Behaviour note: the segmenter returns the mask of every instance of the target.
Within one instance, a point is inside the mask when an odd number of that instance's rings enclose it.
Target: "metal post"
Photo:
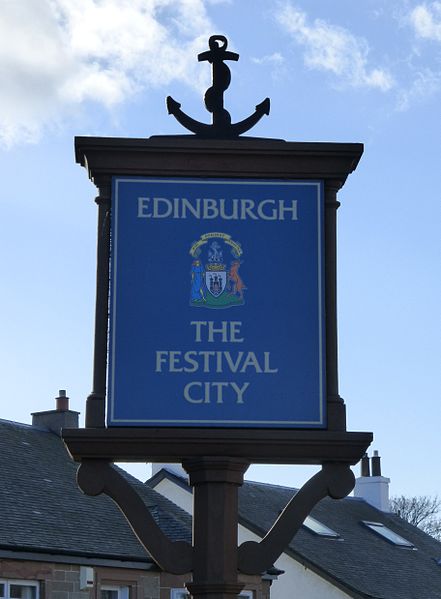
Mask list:
[[[238,526],[238,487],[243,484],[244,473],[249,465],[248,461],[240,459],[207,457],[203,458],[187,460],[182,465],[188,473],[194,490],[193,543],[194,547],[193,572],[193,581],[185,584],[195,599],[232,599],[240,593],[244,585],[238,582],[237,574],[238,570],[237,534]]]
[[[95,201],[98,205],[97,258],[95,325],[94,359],[93,374],[93,388],[91,394],[87,397],[85,423],[86,427],[101,428],[105,426],[105,407],[107,352],[108,318],[108,298],[110,243],[110,193],[98,195]]]
[[[344,400],[339,396],[338,377],[338,349],[337,326],[337,210],[340,205],[337,199],[337,193],[342,185],[342,181],[336,180],[325,180],[325,245],[326,249],[325,268],[326,308],[326,354],[327,358],[326,367],[327,389],[328,430],[337,430],[342,431],[346,430],[346,416]]]

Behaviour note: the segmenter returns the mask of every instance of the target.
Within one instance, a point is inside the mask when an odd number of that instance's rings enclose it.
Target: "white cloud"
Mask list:
[[[400,90],[397,101],[397,110],[402,111],[406,111],[412,106],[417,103],[423,102],[441,90],[441,73],[435,72],[428,68],[427,68],[416,73],[415,78],[409,88]]]
[[[416,34],[420,37],[437,41],[441,41],[441,2],[437,1],[428,4],[419,4],[410,12],[410,20],[415,30]]]
[[[264,72],[268,72],[273,80],[280,81],[286,80],[288,75],[285,58],[282,54],[278,52],[277,52],[259,57],[251,57],[251,62],[267,70]]]
[[[277,20],[293,38],[297,43],[304,47],[304,60],[306,65],[311,68],[331,72],[340,79],[355,87],[370,87],[386,91],[392,88],[394,84],[393,78],[385,68],[369,68],[368,63],[369,46],[365,40],[357,37],[344,28],[328,24],[325,20],[317,19],[310,23],[305,12],[298,9],[292,4],[288,3],[277,12]]]
[[[252,62],[256,64],[263,65],[280,65],[284,63],[284,57],[278,52],[277,52],[258,58],[251,58]]]
[[[31,141],[38,138],[43,128],[60,119],[80,104],[92,100],[106,106],[115,105],[146,85],[159,86],[177,79],[202,90],[209,75],[197,65],[196,54],[206,48],[207,38],[213,29],[205,10],[204,0],[38,0],[3,0],[0,24],[0,73],[3,91],[0,95],[0,144],[10,145],[18,141]]]

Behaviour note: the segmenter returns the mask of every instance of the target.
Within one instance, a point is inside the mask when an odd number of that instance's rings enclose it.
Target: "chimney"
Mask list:
[[[363,499],[370,504],[380,510],[386,512],[390,511],[389,498],[389,487],[390,479],[381,475],[381,459],[377,450],[374,450],[374,454],[370,460],[367,454],[361,459],[361,476],[356,479],[356,484],[354,490],[354,496]]]
[[[61,428],[78,428],[79,424],[79,412],[73,411],[69,409],[69,399],[66,394],[66,390],[59,390],[59,394],[56,398],[56,409],[54,410],[32,413],[32,426],[43,429],[46,429],[58,435],[61,435]]]
[[[371,457],[372,469],[372,476],[375,477],[381,477],[381,459],[379,455],[377,450],[374,450],[374,454],[372,458]]]
[[[367,453],[365,453],[361,461],[361,477],[370,477],[370,461]]]
[[[56,399],[56,411],[69,411],[69,399],[66,395],[66,390],[59,390],[59,395]]]

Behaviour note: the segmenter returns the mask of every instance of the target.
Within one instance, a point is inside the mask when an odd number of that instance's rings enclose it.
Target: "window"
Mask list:
[[[20,580],[6,580],[2,579],[0,582],[0,599],[39,599],[39,583],[30,581]]]
[[[175,588],[171,590],[171,599],[189,599],[190,596],[188,592],[185,588]],[[241,599],[253,599],[253,591],[248,590],[244,590],[237,596]]]
[[[376,522],[362,521],[362,523],[371,530],[393,544],[401,547],[405,547],[413,549],[416,549],[413,544],[402,537],[385,526],[381,523]]]
[[[125,586],[116,586],[102,585],[101,588],[100,599],[129,599],[130,597],[129,587]]]
[[[323,537],[330,538],[339,539],[340,535],[334,531],[317,520],[309,516],[307,516],[302,525],[315,534]]]

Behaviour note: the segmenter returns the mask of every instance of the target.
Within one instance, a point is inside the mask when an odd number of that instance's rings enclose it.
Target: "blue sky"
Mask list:
[[[213,33],[227,35],[230,49],[240,54],[240,62],[232,64],[232,83],[224,98],[235,122],[246,116],[268,95],[271,99],[271,113],[254,130],[254,135],[297,141],[364,142],[365,156],[340,193],[341,207],[338,214],[340,390],[347,404],[349,430],[373,431],[383,462],[383,473],[392,479],[391,494],[441,494],[440,455],[440,223],[440,194],[441,2],[409,0],[324,1],[224,0],[16,0],[2,3],[0,22],[2,93],[0,99],[0,128],[2,292],[0,298],[3,331],[0,338],[2,417],[28,423],[30,412],[53,408],[58,389],[67,389],[72,408],[82,412],[91,386],[96,227],[95,189],[73,158],[74,135],[134,137],[185,133],[165,110],[165,97],[170,94],[194,117],[208,122],[201,98],[209,83],[209,67],[196,59]],[[251,468],[249,477],[282,484],[299,485],[306,472],[298,467],[268,468]]]

